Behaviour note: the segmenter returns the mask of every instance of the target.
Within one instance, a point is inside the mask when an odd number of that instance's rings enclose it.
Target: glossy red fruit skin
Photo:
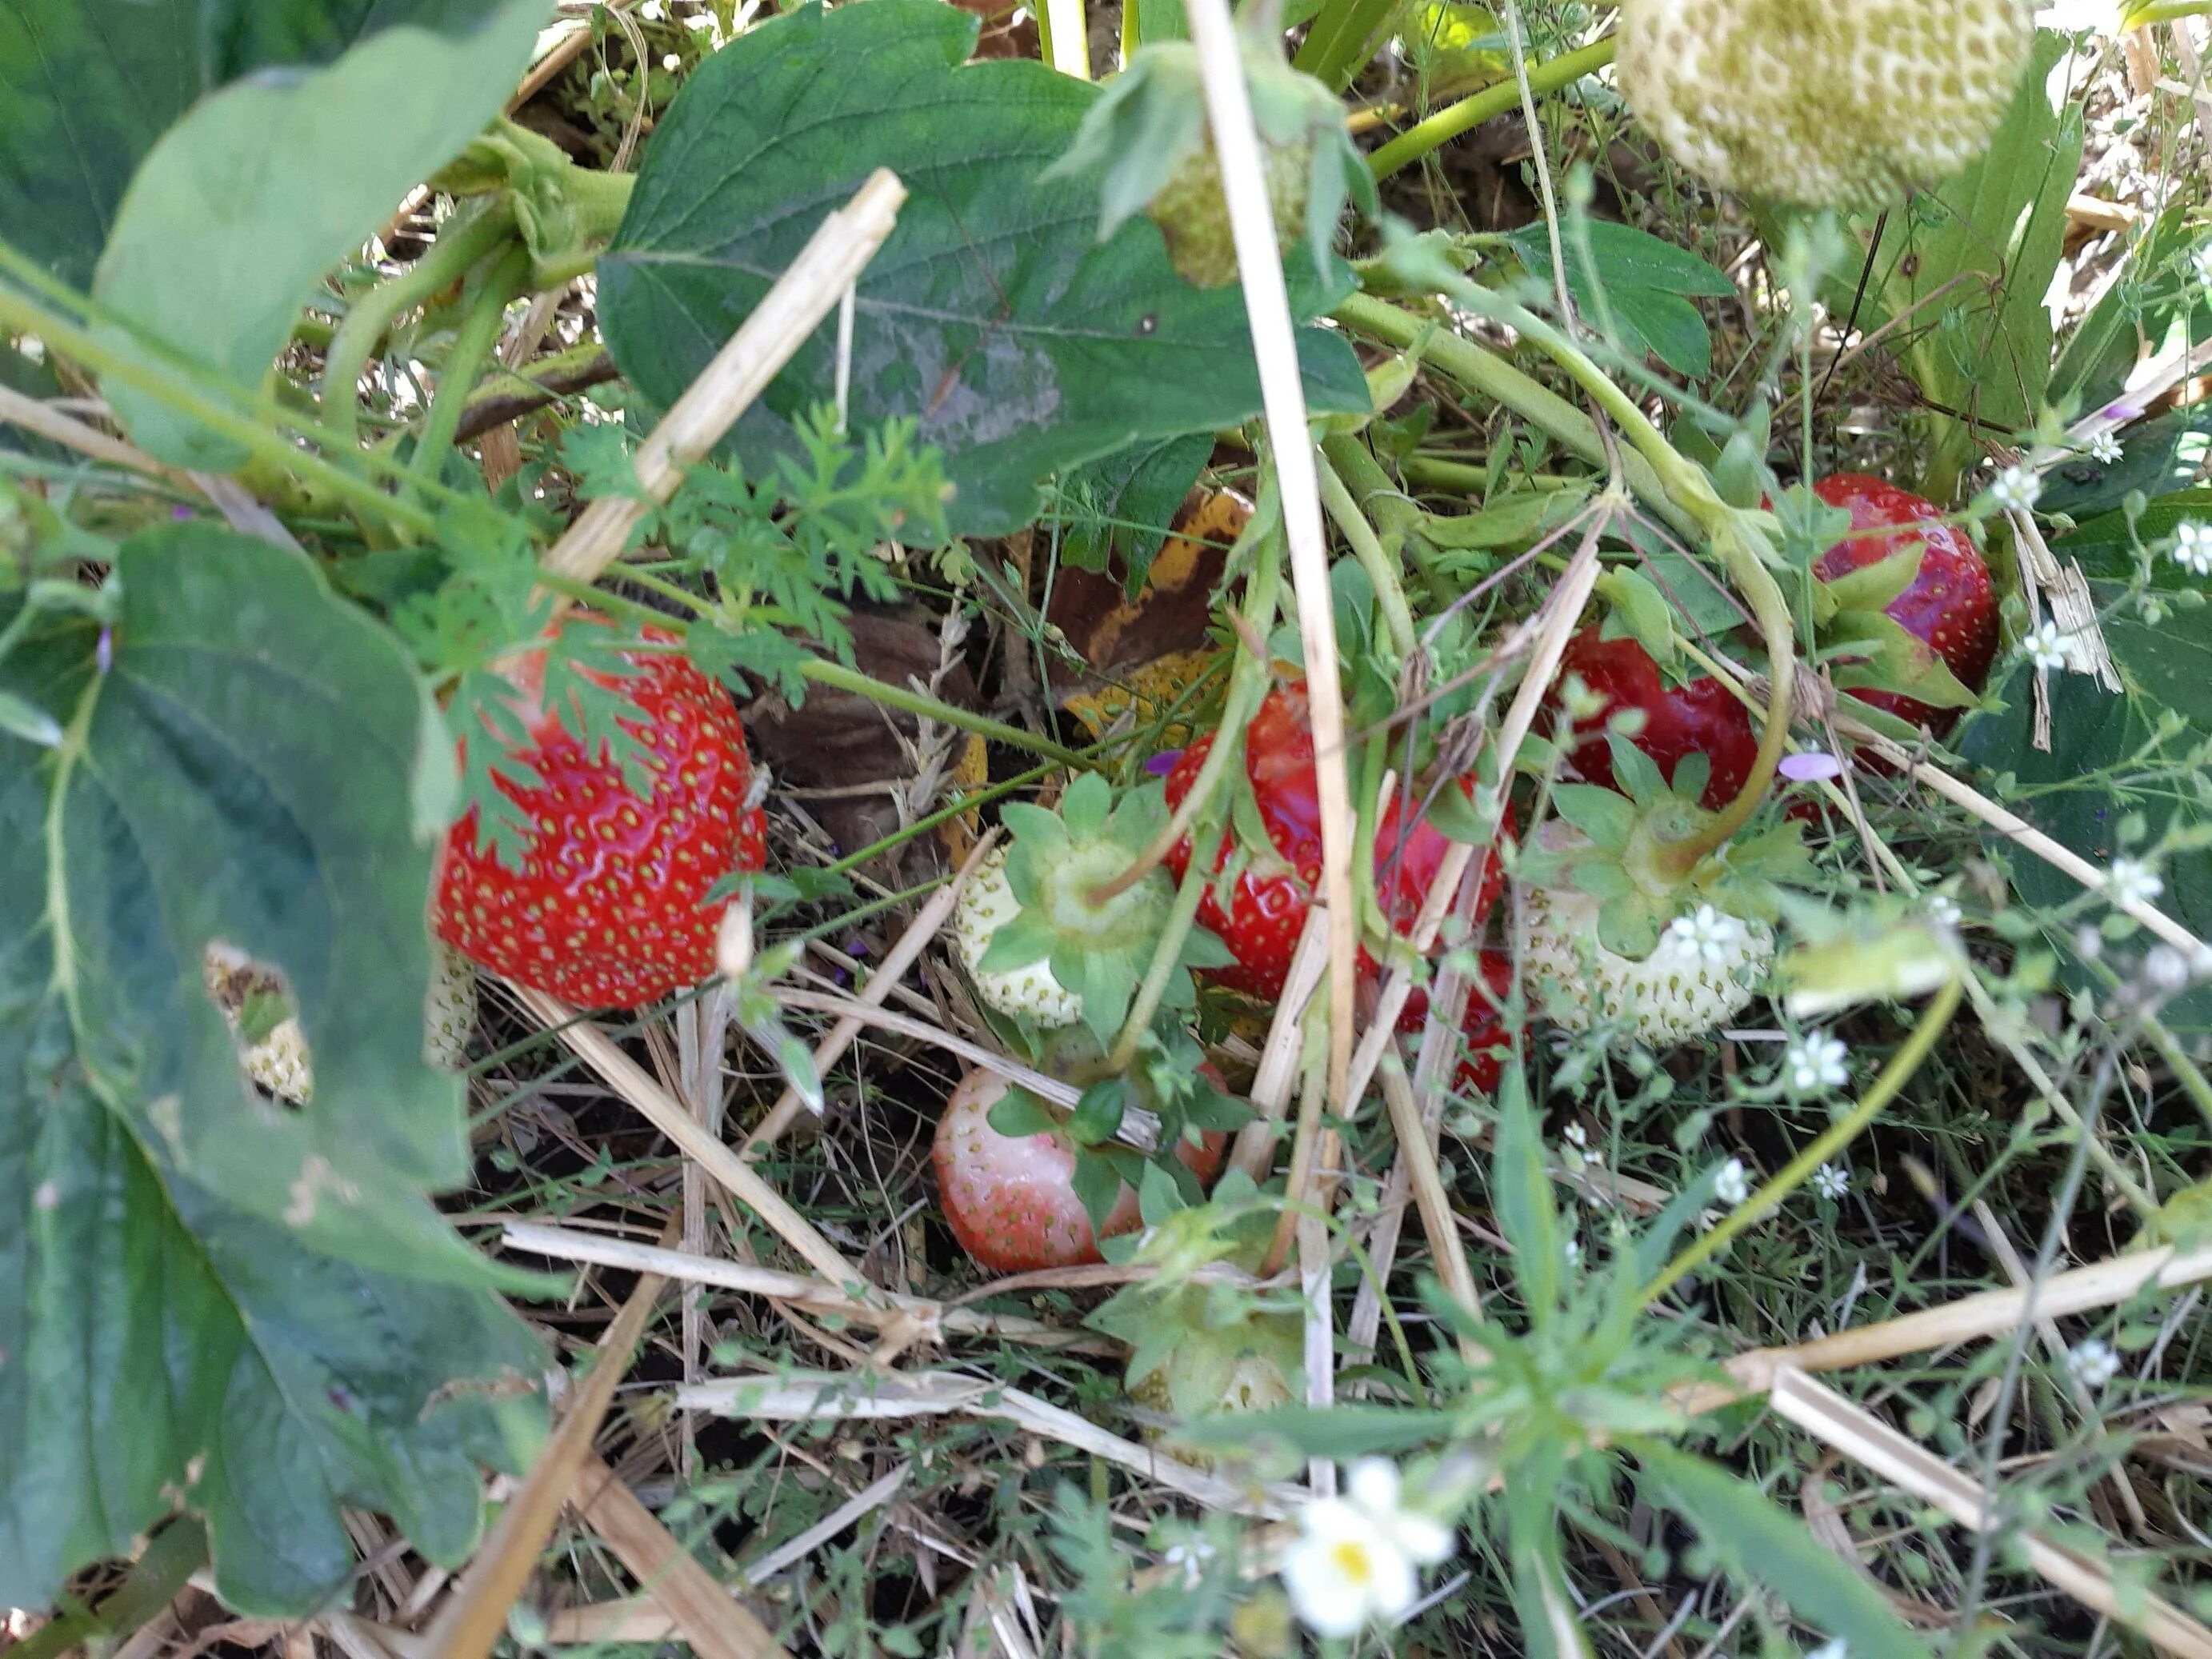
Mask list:
[[[1681,761],[1692,753],[1705,753],[1711,768],[1699,805],[1717,811],[1735,798],[1751,773],[1758,746],[1749,711],[1716,678],[1701,675],[1668,687],[1656,662],[1633,637],[1607,641],[1592,626],[1572,636],[1562,658],[1559,677],[1576,673],[1606,704],[1595,716],[1574,722],[1571,762],[1584,782],[1617,787],[1607,733],[1607,723],[1625,710],[1641,710],[1645,720],[1630,741],[1654,761],[1670,784]],[[1552,707],[1557,717],[1556,690]]]
[[[1225,909],[1220,887],[1210,886],[1201,901],[1198,920],[1220,938],[1237,958],[1232,966],[1206,970],[1212,981],[1267,1002],[1279,998],[1314,895],[1322,882],[1322,846],[1317,781],[1305,686],[1296,681],[1279,685],[1264,700],[1246,732],[1245,768],[1275,854],[1291,867],[1261,874],[1248,867],[1231,889]],[[1425,819],[1405,827],[1401,798],[1393,796],[1377,823],[1375,855],[1378,896],[1398,931],[1410,933],[1452,842]],[[1197,738],[1183,751],[1165,782],[1171,809],[1186,799],[1211,748],[1211,735]],[[1485,852],[1475,924],[1479,927],[1503,888],[1503,868]],[[1166,862],[1180,883],[1193,854],[1187,836],[1170,853]],[[1229,859],[1225,843],[1213,867],[1218,871]],[[1377,967],[1363,951],[1362,967],[1371,975]],[[1463,778],[1460,787],[1472,796],[1473,781]],[[1512,833],[1510,809],[1503,833]]]
[[[966,1074],[948,1099],[933,1142],[932,1158],[943,1212],[960,1246],[983,1268],[1001,1274],[1097,1263],[1102,1258],[1087,1216],[1073,1188],[1077,1149],[1066,1136],[1056,1132],[1016,1138],[1001,1135],[988,1123],[988,1114],[1007,1091],[1004,1079],[980,1069]],[[1176,1154],[1202,1182],[1209,1182],[1221,1163],[1226,1136],[1208,1133],[1202,1148],[1182,1143]],[[1108,1237],[1133,1231],[1141,1224],[1137,1194],[1125,1185],[1104,1229]]]
[[[1470,987],[1462,1026],[1465,1051],[1455,1074],[1455,1090],[1493,1095],[1500,1079],[1504,1057],[1511,1047],[1511,1036],[1501,1019],[1501,1009],[1511,989],[1511,958],[1503,951],[1484,950],[1478,960],[1482,985]]]
[[[1925,548],[1916,580],[1885,610],[1905,631],[1934,647],[1959,682],[1978,693],[1985,684],[1999,642],[1997,609],[1987,563],[1962,529],[1939,522],[1942,513],[1934,503],[1871,476],[1845,473],[1821,478],[1812,488],[1825,504],[1849,511],[1854,532],[1876,532],[1903,526],[1920,526],[1911,534],[1857,533],[1831,548],[1816,564],[1815,574],[1830,580],[1894,555],[1918,540]],[[1936,708],[1895,692],[1863,689],[1851,694],[1862,701],[1941,736],[1956,724],[1960,710]]]
[[[435,934],[477,964],[580,1008],[635,1007],[713,976],[720,908],[702,902],[724,876],[764,865],[764,814],[744,805],[753,777],[740,720],[727,692],[674,651],[636,653],[640,672],[614,683],[647,717],[634,729],[648,747],[653,781],[649,799],[633,795],[618,767],[592,753],[546,710],[526,711],[533,747],[522,757],[544,782],[524,789],[501,775],[495,783],[536,824],[519,874],[477,842],[474,810],[448,832],[436,872],[432,921]],[[531,704],[542,692],[544,657],[529,656],[513,678]],[[647,640],[675,647],[675,635],[648,629]]]

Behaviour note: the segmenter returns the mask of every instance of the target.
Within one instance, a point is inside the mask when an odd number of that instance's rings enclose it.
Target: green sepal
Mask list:
[[[1598,942],[1606,949],[1628,959],[1639,960],[1650,955],[1659,944],[1663,922],[1672,919],[1659,916],[1650,896],[1633,890],[1619,892],[1604,899],[1600,907],[1597,930]]]
[[[1881,614],[1917,580],[1928,547],[1924,538],[1917,536],[1900,539],[1899,549],[1879,560],[1817,584],[1832,605],[1830,617],[1852,612]]]
[[[1010,1085],[1000,1100],[990,1108],[986,1119],[993,1131],[1009,1139],[1022,1139],[1060,1128],[1060,1119],[1042,1098],[1018,1085]]]
[[[1605,639],[1633,638],[1663,671],[1675,669],[1680,659],[1674,628],[1673,609],[1658,586],[1634,568],[1619,565],[1609,568],[1596,583],[1596,590],[1607,599],[1612,608],[1601,635]]]
[[[1594,845],[1618,848],[1625,845],[1637,817],[1635,805],[1620,792],[1600,786],[1567,784],[1556,787],[1551,798],[1556,815],[1587,836]]]
[[[1854,612],[1837,619],[1838,647],[1855,659],[1839,662],[1832,675],[1839,690],[1878,690],[1899,693],[1937,708],[1978,707],[1982,699],[1956,678],[1939,653],[1885,614]],[[1847,619],[1850,631],[1841,632]]]

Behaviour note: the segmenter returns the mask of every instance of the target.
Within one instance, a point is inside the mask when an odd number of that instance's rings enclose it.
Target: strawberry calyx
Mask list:
[[[1719,816],[1698,804],[1706,785],[1706,759],[1694,753],[1683,758],[1670,785],[1652,759],[1616,733],[1610,739],[1617,789],[1589,785],[1559,785],[1551,797],[1557,817],[1544,826],[1521,859],[1518,875],[1534,888],[1575,890],[1596,902],[1596,941],[1607,950],[1630,959],[1648,957],[1674,920],[1703,904],[1745,921],[1771,924],[1780,913],[1782,892],[1810,875],[1811,863],[1796,823],[1786,818],[1764,830],[1740,833],[1686,863],[1683,854],[1701,848]]]
[[[973,964],[981,975],[1002,975],[1043,963],[1055,983],[1079,1002],[1079,1019],[1101,1042],[1110,1042],[1127,1015],[1136,989],[1170,922],[1176,887],[1164,871],[1156,868],[1118,891],[1111,889],[1168,822],[1162,786],[1150,783],[1115,799],[1112,787],[1097,774],[1085,774],[1068,787],[1059,814],[1026,802],[1008,805],[1001,817],[1012,837],[1003,869],[1014,913],[995,925]],[[1195,1001],[1188,969],[1226,959],[1202,930],[1194,928],[1182,942],[1182,963],[1168,986],[1165,1006],[1182,1009]]]

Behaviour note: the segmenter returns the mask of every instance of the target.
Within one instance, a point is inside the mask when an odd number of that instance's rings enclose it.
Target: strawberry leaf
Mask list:
[[[356,1564],[342,1506],[386,1511],[428,1557],[456,1566],[472,1547],[481,1518],[482,1463],[519,1468],[538,1440],[539,1346],[494,1291],[537,1283],[493,1268],[463,1244],[427,1198],[469,1170],[459,1086],[422,1059],[430,845],[415,835],[409,787],[428,702],[396,640],[331,592],[308,558],[200,524],[154,528],[123,544],[107,587],[121,602],[112,632],[83,617],[40,617],[0,667],[0,682],[65,716],[69,741],[57,752],[0,737],[0,836],[34,877],[0,883],[0,1603],[40,1606],[86,1561],[118,1553],[180,1500],[207,1520],[221,1595],[241,1612],[304,1614],[343,1586]],[[245,1085],[234,1039],[204,985],[203,951],[215,939],[282,969],[316,1054],[313,1106],[274,1110]]]
[[[1097,240],[1097,179],[1046,184],[1036,176],[1065,151],[1102,89],[1030,61],[967,64],[977,19],[936,0],[879,0],[864,8],[802,8],[744,32],[689,77],[648,142],[624,223],[599,264],[600,315],[610,351],[647,403],[665,406],[681,393],[821,222],[878,165],[893,168],[912,188],[892,234],[856,285],[848,414],[857,426],[912,416],[921,442],[940,449],[955,493],[944,530],[951,536],[1005,533],[1036,517],[1041,479],[1138,441],[1234,426],[1261,406],[1242,297],[1237,288],[1196,291],[1175,275],[1157,228],[1133,219],[1103,244]],[[792,422],[834,393],[838,349],[834,328],[810,338],[726,441],[751,469],[799,446]],[[1315,413],[1367,410],[1364,375],[1341,336],[1309,330],[1301,344]],[[1297,259],[1289,273],[1301,315],[1313,316],[1334,298]]]

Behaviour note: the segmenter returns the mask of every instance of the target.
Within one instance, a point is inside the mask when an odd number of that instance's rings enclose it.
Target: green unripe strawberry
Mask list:
[[[1160,229],[1176,272],[1195,287],[1220,287],[1237,280],[1237,259],[1215,149],[1209,137],[1197,149],[1182,155],[1158,195],[1146,205],[1146,214]],[[1294,246],[1304,235],[1312,144],[1310,136],[1301,135],[1294,140],[1268,148],[1264,153],[1267,185],[1277,237],[1284,247]]]
[[[1959,172],[1984,151],[2015,90],[2033,46],[2034,27],[2030,0],[1623,0],[1619,27],[1619,82],[1637,117],[1679,163],[1719,187],[1785,204],[1848,209],[1871,207]]]
[[[1747,1008],[1775,957],[1775,937],[1765,922],[1732,916],[1705,904],[1674,920],[1647,956],[1630,958],[1597,943],[1598,900],[1574,888],[1535,889],[1527,892],[1528,948],[1523,961],[1534,996],[1545,1016],[1566,1030],[1583,1031],[1601,1021],[1626,1020],[1638,1040],[1655,1048],[1670,1048],[1720,1028]]]

